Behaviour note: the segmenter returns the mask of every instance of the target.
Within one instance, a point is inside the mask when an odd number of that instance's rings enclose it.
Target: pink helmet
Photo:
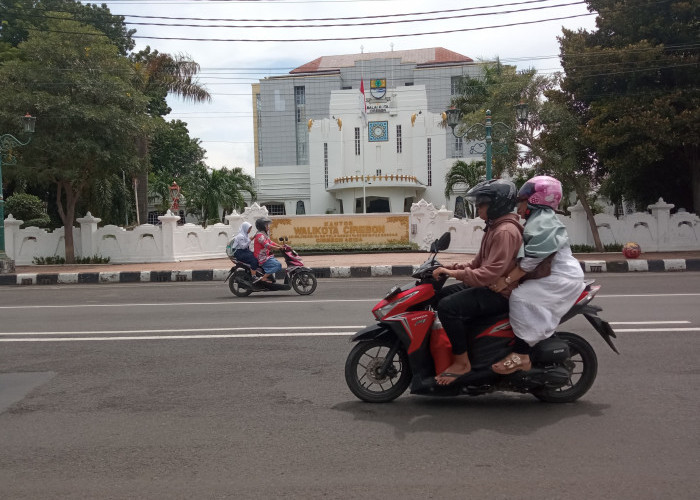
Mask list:
[[[527,199],[529,204],[534,205],[548,206],[556,210],[562,198],[562,187],[560,182],[555,178],[548,176],[535,176],[526,182],[521,188],[518,193],[518,199],[523,200]]]

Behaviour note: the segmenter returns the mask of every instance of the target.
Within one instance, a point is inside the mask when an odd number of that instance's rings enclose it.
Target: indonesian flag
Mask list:
[[[367,112],[366,101],[363,78],[361,79],[360,90],[361,96],[359,104],[360,110],[364,125],[367,125]]]

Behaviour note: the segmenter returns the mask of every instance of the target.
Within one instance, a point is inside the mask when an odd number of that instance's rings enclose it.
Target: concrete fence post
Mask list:
[[[657,233],[656,235],[657,251],[669,250],[670,218],[670,211],[676,205],[667,203],[660,197],[657,202],[647,207],[656,221]]]
[[[97,226],[101,219],[95,217],[88,211],[85,217],[75,219],[80,225],[81,257],[90,257],[95,256],[98,245],[94,238],[97,230]]]
[[[24,221],[15,219],[11,213],[4,221],[5,233],[5,252],[10,259],[17,260],[15,241],[19,232],[19,227]]]
[[[571,244],[585,245],[589,245],[589,234],[591,234],[589,225],[585,210],[580,201],[579,201],[572,207],[568,207],[568,209],[571,214],[571,231],[569,232],[569,236]]]
[[[161,222],[161,244],[163,262],[174,262],[178,260],[175,257],[175,230],[180,219],[180,215],[173,215],[169,209],[165,215],[157,217]]]

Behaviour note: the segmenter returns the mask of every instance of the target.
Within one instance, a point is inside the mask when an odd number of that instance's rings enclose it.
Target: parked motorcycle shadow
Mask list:
[[[487,430],[505,435],[526,436],[563,421],[584,416],[595,418],[604,416],[610,405],[581,401],[576,403],[555,406],[543,404],[527,395],[501,398],[495,397],[469,399],[465,398],[456,399],[410,398],[395,401],[388,405],[371,405],[357,401],[350,401],[334,405],[332,409],[351,414],[356,421],[388,424],[393,427],[395,437],[402,440],[408,435],[422,432],[458,434],[468,435],[483,430]]]

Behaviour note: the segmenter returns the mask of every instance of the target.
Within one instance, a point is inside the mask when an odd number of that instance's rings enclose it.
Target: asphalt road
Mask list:
[[[405,394],[390,405],[372,405],[356,400],[344,384],[343,371],[350,333],[371,322],[370,308],[397,279],[322,279],[314,296],[302,297],[290,292],[235,298],[221,282],[44,286],[0,288],[0,481],[2,498],[514,498],[696,498],[700,480],[700,362],[700,273],[623,274],[595,276],[603,288],[595,301],[616,330],[621,356],[614,355],[584,319],[567,322],[566,330],[584,333],[599,355],[599,376],[590,392],[574,405],[547,405],[530,396],[499,394],[474,398],[434,399]]]

